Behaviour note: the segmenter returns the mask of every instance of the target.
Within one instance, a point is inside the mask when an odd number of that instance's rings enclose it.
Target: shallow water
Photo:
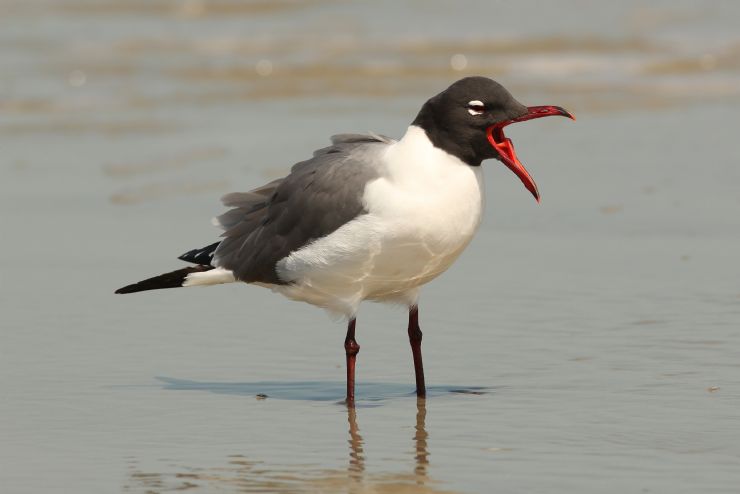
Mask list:
[[[527,492],[736,492],[740,481],[740,202],[736,120],[740,101],[740,8],[733,2],[662,2],[595,5],[589,2],[466,2],[462,8],[443,2],[375,3],[190,1],[2,1],[0,5],[0,213],[4,242],[0,265],[0,491],[16,493],[61,492]],[[554,119],[511,128],[509,133],[544,194],[539,207],[506,168],[487,164],[487,218],[477,238],[453,269],[425,289],[420,304],[429,399],[417,403],[402,310],[365,305],[358,320],[358,408],[353,412],[338,404],[344,392],[343,326],[312,307],[288,302],[258,287],[228,286],[113,297],[115,287],[176,267],[176,255],[216,238],[209,218],[220,211],[218,195],[255,186],[281,174],[336,132],[372,130],[398,136],[425,99],[459,76],[478,73],[495,76],[527,104],[561,104],[578,114],[577,123]]]

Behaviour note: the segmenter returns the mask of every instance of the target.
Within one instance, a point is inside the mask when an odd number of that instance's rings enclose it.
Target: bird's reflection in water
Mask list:
[[[363,439],[359,432],[359,428],[357,424],[356,409],[352,406],[348,406],[349,436],[348,442],[350,447],[348,471],[350,478],[355,481],[362,481],[363,475],[365,469],[364,460]]]
[[[230,456],[228,467],[204,468],[178,467],[175,472],[153,473],[142,471],[135,460],[131,461],[128,481],[123,490],[132,493],[155,493],[187,491],[192,493],[203,492],[253,492],[276,493],[305,493],[309,492],[366,494],[451,494],[451,491],[437,489],[430,485],[436,483],[428,477],[429,464],[428,435],[425,426],[426,404],[424,399],[417,399],[416,421],[413,442],[414,467],[412,473],[373,473],[366,471],[364,441],[358,424],[357,411],[354,407],[347,407],[349,456],[346,470],[327,470],[308,467],[279,467],[271,468],[258,461],[251,461],[241,455]]]
[[[429,482],[427,470],[429,462],[428,441],[428,434],[425,427],[426,413],[426,402],[424,398],[417,398],[417,407],[414,440],[414,455],[415,463],[413,475],[409,476],[409,480],[413,480],[418,489],[409,491],[407,486],[404,492],[440,492],[425,488]],[[348,407],[349,437],[348,441],[349,447],[348,477],[352,480],[354,488],[360,487],[359,491],[352,488],[351,492],[361,492],[364,484],[365,461],[363,445],[363,441],[357,421],[357,413],[355,407]]]
[[[417,478],[417,482],[424,485],[427,479],[427,468],[429,461],[428,459],[429,455],[427,447],[427,442],[428,434],[425,427],[426,413],[426,406],[425,399],[421,398],[417,398],[417,410],[414,440],[415,448],[415,473]]]

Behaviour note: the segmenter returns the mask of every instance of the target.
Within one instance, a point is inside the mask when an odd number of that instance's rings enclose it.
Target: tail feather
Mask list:
[[[199,265],[184,268],[150,278],[144,280],[121,288],[115,291],[116,294],[125,294],[143,291],[159,289],[182,287],[185,282],[188,275],[192,273],[198,273],[208,271],[214,269],[214,266]]]

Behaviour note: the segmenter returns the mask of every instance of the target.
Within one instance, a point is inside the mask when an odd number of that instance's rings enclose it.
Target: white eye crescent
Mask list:
[[[469,113],[474,116],[483,114],[485,111],[485,105],[481,101],[477,100],[473,100],[468,103],[467,108]]]

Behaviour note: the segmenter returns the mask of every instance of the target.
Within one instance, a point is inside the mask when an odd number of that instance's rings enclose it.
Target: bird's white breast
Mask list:
[[[382,157],[381,176],[366,185],[363,200],[368,213],[349,222],[331,234],[297,251],[278,263],[278,274],[293,281],[293,285],[274,288],[287,296],[350,315],[364,299],[413,303],[418,287],[436,277],[448,268],[470,242],[480,222],[483,205],[483,185],[480,167],[471,167],[449,154],[433,146],[422,129],[412,125],[401,140],[387,147]]]

